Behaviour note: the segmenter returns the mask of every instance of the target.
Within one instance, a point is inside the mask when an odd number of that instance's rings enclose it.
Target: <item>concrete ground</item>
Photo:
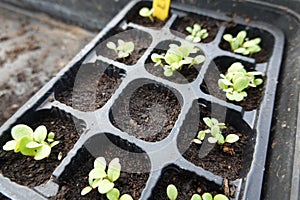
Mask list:
[[[43,85],[61,69],[62,69],[69,60],[86,44],[93,38],[94,33],[75,26],[68,25],[53,19],[43,14],[30,12],[0,4],[0,94],[0,126],[21,106]]]

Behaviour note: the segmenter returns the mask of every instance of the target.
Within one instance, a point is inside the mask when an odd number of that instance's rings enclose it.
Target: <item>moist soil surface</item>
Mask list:
[[[186,200],[191,198],[193,194],[198,194],[202,195],[203,193],[208,192],[214,195],[219,194],[224,194],[222,188],[213,183],[208,181],[203,178],[198,176],[191,172],[182,170],[174,166],[172,166],[164,171],[157,184],[153,190],[151,195],[150,200],[161,200],[168,199],[166,192],[166,190],[169,184],[175,185],[178,191],[178,196],[177,200]]]
[[[63,159],[67,154],[71,150],[78,139],[79,135],[72,121],[67,121],[60,118],[47,117],[29,126],[34,130],[40,125],[44,125],[47,127],[48,133],[51,131],[55,133],[55,140],[59,141],[59,144],[52,148],[51,154],[48,158],[41,160],[37,161],[32,158],[34,157],[24,156],[19,153],[15,153],[12,151],[5,151],[0,148],[0,173],[11,180],[23,185],[30,187],[34,187],[47,182],[50,178],[52,173],[59,164],[60,164],[61,160],[58,160],[58,155],[61,154]]]
[[[55,93],[55,98],[59,101],[78,110],[86,112],[90,111],[94,111],[104,106],[121,83],[121,80],[118,73],[109,74],[105,71],[98,67],[98,63],[94,63],[83,66],[83,70],[79,71],[79,76],[69,77],[72,84],[68,85],[68,87],[61,90],[61,88],[58,88]]]
[[[190,15],[182,17],[178,19],[177,19],[171,27],[171,30],[174,34],[182,37],[182,36],[186,37],[186,36],[190,35],[190,33],[186,31],[186,27],[190,26],[191,28],[196,23],[200,25],[202,29],[207,29],[209,36],[201,41],[201,43],[207,43],[213,41],[217,34],[219,29],[220,21],[210,18],[202,16],[194,15]]]
[[[98,155],[97,156],[101,156],[105,158],[108,164],[112,159],[118,157],[122,166],[120,178],[115,181],[115,188],[119,189],[121,194],[127,194],[131,195],[135,199],[139,199],[148,179],[149,175],[150,167],[150,162],[147,156],[144,157],[144,159],[131,159],[132,157],[128,151],[125,151],[118,147],[114,145],[110,145],[105,148],[104,152]],[[89,199],[93,200],[96,199],[100,199],[107,200],[106,196],[98,193],[97,189],[92,190],[91,192],[84,196],[81,196],[80,192],[84,187],[88,186],[88,174],[93,168],[95,157],[90,154],[85,148],[84,148],[79,151],[79,153],[72,161],[71,166],[67,167],[65,173],[62,178],[57,182],[60,184],[60,188],[59,192],[56,196],[50,199]],[[137,172],[136,169],[143,169],[143,171]],[[126,171],[122,170],[125,165]]]
[[[177,119],[181,109],[180,103],[174,93],[170,90],[164,87],[153,84],[147,84],[135,90],[129,98],[129,109],[125,106],[128,102],[124,98],[118,99],[121,101],[120,105],[116,105],[113,107],[117,108],[113,110],[113,117],[112,121],[113,125],[122,130],[140,139],[151,142],[159,141],[167,137],[170,133]]]
[[[222,145],[208,143],[206,137],[202,144],[190,143],[188,150],[184,141],[188,140],[185,138],[192,133],[181,132],[178,141],[178,147],[183,154],[183,157],[197,166],[199,166],[215,174],[227,179],[231,180],[235,180],[242,177],[241,170],[247,166],[243,166],[245,158],[247,143],[249,141],[248,136],[230,124],[225,122],[227,128],[221,130],[225,139],[228,134],[235,134],[239,136],[239,140],[232,144],[226,143]],[[200,112],[201,119],[199,123],[198,131],[195,133],[194,138],[196,138],[199,131],[208,129],[209,127],[203,122],[202,118],[207,117],[211,117],[211,113],[203,107],[200,107],[201,111]],[[204,147],[201,149],[202,145]]]
[[[126,19],[127,23],[131,22],[135,24],[142,25],[140,26],[148,27],[156,29],[162,28],[171,16],[171,14],[169,14],[168,18],[164,21],[162,21],[156,18],[152,18],[154,19],[153,23],[149,18],[143,17],[142,17],[137,13],[130,17],[129,17]]]
[[[200,84],[200,89],[205,93],[209,94],[218,98],[234,104],[238,105],[242,107],[247,111],[250,111],[256,109],[260,106],[261,101],[262,101],[265,88],[264,86],[265,78],[263,78],[264,82],[260,85],[254,88],[252,87],[246,89],[247,95],[243,100],[239,102],[235,101],[231,101],[226,98],[226,94],[223,90],[219,88],[218,83],[219,78],[220,80],[220,73],[224,74],[225,75],[227,70],[230,66],[232,64],[225,64],[228,66],[223,66],[221,59],[220,60],[214,63],[218,66],[216,67],[214,66],[209,68],[206,73],[203,81],[201,85]],[[255,71],[253,67],[254,63],[250,68],[245,67],[248,72],[253,71]]]
[[[113,30],[114,35],[101,42],[96,48],[97,55],[101,55],[108,58],[112,59],[125,64],[128,65],[132,65],[136,64],[138,60],[142,57],[144,53],[150,45],[151,43],[151,36],[148,34],[144,32],[135,29],[123,30],[119,28],[114,31]],[[118,58],[116,52],[113,50],[106,47],[107,42],[114,42],[118,47],[118,40],[120,39],[126,42],[133,42],[134,44],[134,51],[128,57],[124,58]]]

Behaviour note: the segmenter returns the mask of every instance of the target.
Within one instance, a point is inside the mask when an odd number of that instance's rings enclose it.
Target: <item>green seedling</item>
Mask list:
[[[197,43],[202,41],[200,40],[202,40],[208,37],[209,35],[207,31],[207,29],[203,29],[202,30],[201,25],[197,24],[194,24],[193,27],[186,27],[186,31],[190,33],[190,35],[189,35],[184,39]]]
[[[121,167],[121,166],[119,162],[119,158],[115,158],[109,163],[108,168],[106,162],[106,161],[104,157],[98,157],[94,162],[94,168],[90,171],[88,180],[90,185],[81,190],[81,195],[85,195],[95,188],[97,188],[99,193],[102,194],[106,194],[106,197],[110,200],[132,200],[131,196],[127,194],[123,194],[120,198],[120,193],[118,189],[114,188],[115,184],[113,183],[120,177]]]
[[[193,197],[192,195],[191,200],[228,200],[230,199],[226,196],[222,194],[218,194],[213,197],[210,193],[207,192],[201,195],[203,196],[198,195],[200,194],[193,194]],[[178,195],[178,192],[176,186],[172,184],[169,184],[167,188],[167,195],[169,199],[170,200],[176,200]]]
[[[118,41],[118,47],[115,43],[111,42],[108,42],[106,46],[110,49],[115,50],[113,51],[117,54],[118,58],[125,58],[131,55],[131,54],[134,50],[134,43],[132,42],[126,42],[120,39]]]
[[[243,30],[239,32],[236,37],[234,37],[230,34],[227,34],[223,35],[223,39],[226,41],[230,43],[231,48],[233,52],[245,55],[251,55],[260,51],[261,51],[261,47],[259,45],[260,41],[261,43],[261,38],[250,39],[245,36],[247,36],[247,32]]]
[[[35,160],[40,160],[46,158],[50,155],[51,151],[51,148],[58,144],[60,142],[58,141],[54,141],[55,133],[51,132],[47,135],[47,130],[45,126],[42,125],[38,127],[37,127],[34,132],[29,126],[23,124],[19,124],[19,125],[14,126],[11,131],[11,133],[13,140],[9,141],[3,146],[3,150],[8,151],[12,150],[16,153],[20,152],[22,155],[29,156],[33,156]]]
[[[154,22],[154,19],[152,15],[154,11],[154,9],[152,8],[150,9],[146,7],[144,7],[140,9],[139,14],[140,16],[148,18],[152,21],[150,22]]]
[[[222,134],[222,129],[226,129],[227,128],[224,123],[219,123],[217,119],[205,117],[206,118],[203,118],[204,123],[210,128],[206,130],[202,130],[198,132],[197,138],[192,141],[200,145],[205,138],[206,134],[210,134],[210,137],[208,138],[208,142],[213,143],[217,143],[220,145],[224,144],[225,142],[229,143],[233,143],[239,140],[239,136],[235,134],[228,134],[225,139],[223,135]]]
[[[244,90],[250,87],[257,87],[257,86],[262,84],[263,80],[260,78],[255,78],[255,76],[264,75],[260,72],[255,71],[251,72],[248,72],[245,70],[243,65],[239,62],[234,62],[228,69],[226,75],[221,74],[221,79],[218,80],[218,84],[221,89],[225,92],[226,92],[226,96],[229,100],[234,101],[242,101],[246,96],[247,98],[247,92],[245,91]]]
[[[162,54],[160,55],[156,53],[151,54],[151,59],[155,64],[155,66],[161,65],[164,69],[164,75],[168,77],[172,76],[174,71],[179,71],[182,69],[183,65],[188,65],[188,69],[189,68],[194,65],[197,64],[203,63],[205,61],[205,57],[202,55],[198,55],[195,57],[189,57],[190,54],[196,53],[200,50],[193,45],[185,42],[179,46],[175,44],[170,44],[166,54]]]
[[[178,195],[178,192],[176,186],[172,184],[170,184],[169,186],[168,184],[167,191],[167,195],[170,200],[176,200]]]

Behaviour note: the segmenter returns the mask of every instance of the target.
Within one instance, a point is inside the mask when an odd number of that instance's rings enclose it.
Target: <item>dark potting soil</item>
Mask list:
[[[93,165],[95,158],[84,148],[79,151],[79,156],[76,156],[72,161],[71,166],[66,168],[66,174],[57,182],[60,184],[60,188],[59,193],[55,196],[50,199],[93,199],[100,199],[107,200],[106,196],[101,194],[95,189],[86,195],[81,197],[81,191],[84,187],[88,186],[88,176],[89,172],[93,169]],[[130,159],[131,157],[128,152],[122,150],[114,145],[110,145],[103,153],[97,156],[103,156],[106,160],[108,164],[113,158],[117,157],[120,159],[120,163],[122,167],[126,166],[126,169],[132,171],[143,168],[145,170],[144,172],[134,173],[124,171],[123,172],[121,168],[121,174],[119,179],[115,181],[115,188],[119,189],[121,194],[127,194],[131,195],[135,199],[139,199],[148,179],[149,175],[150,167],[150,162],[147,158],[138,160],[136,159]]]
[[[147,33],[135,29],[123,30],[120,28],[112,32],[115,34],[98,44],[96,48],[95,48],[97,55],[101,55],[125,64],[128,65],[133,65],[137,63],[137,62],[143,55],[146,50],[150,45],[152,41],[151,36]],[[118,39],[120,39],[126,42],[133,42],[134,44],[134,50],[131,54],[131,55],[125,58],[118,58],[116,53],[111,49],[107,48],[106,44],[110,41],[116,43],[114,44],[118,45]]]
[[[56,90],[55,94],[55,98],[59,101],[78,110],[86,112],[93,111],[97,110],[104,106],[121,83],[120,75],[117,71],[110,74],[102,69],[97,67],[97,63],[92,63],[94,64],[85,65],[86,69],[87,70],[83,69],[83,71],[79,71],[79,76],[71,77],[69,82],[73,83],[60,88]]]
[[[245,154],[246,156],[246,148],[248,148],[247,144],[249,140],[248,136],[243,132],[237,129],[232,125],[225,122],[227,129],[222,129],[222,133],[224,137],[230,134],[236,134],[239,136],[239,140],[232,144],[226,143],[222,145],[215,144],[211,144],[205,141],[201,144],[192,143],[190,139],[190,146],[186,147],[188,135],[192,135],[193,133],[182,131],[178,139],[178,147],[183,154],[183,157],[197,166],[199,166],[215,174],[227,179],[231,180],[235,180],[242,177],[242,173],[244,160],[246,159]],[[195,132],[193,137],[196,138],[199,131],[201,130],[205,130],[209,128],[203,121],[203,117],[214,117],[220,120],[218,117],[214,116],[204,107],[200,105],[200,112],[201,120],[200,118],[197,132]],[[247,152],[248,153],[250,152],[249,148]],[[201,149],[202,145],[204,147]]]
[[[183,36],[185,37],[189,35],[190,33],[186,31],[186,27],[190,26],[191,28],[196,23],[200,25],[202,29],[207,29],[209,36],[200,42],[207,43],[213,41],[217,34],[219,29],[219,24],[220,26],[221,22],[212,18],[197,15],[193,15],[191,14],[186,16],[178,18],[171,27],[171,29],[172,33],[178,36]]]
[[[175,185],[178,191],[178,196],[177,200],[186,200],[191,198],[193,194],[198,194],[202,195],[203,193],[208,192],[214,195],[219,194],[224,194],[222,188],[213,183],[208,181],[202,177],[197,176],[196,174],[191,172],[182,170],[175,166],[171,166],[164,171],[162,175],[159,179],[157,184],[153,190],[151,195],[150,200],[161,200],[168,199],[166,192],[166,190],[169,184]]]
[[[45,183],[50,179],[52,173],[59,164],[60,164],[61,160],[58,160],[58,155],[61,154],[63,159],[79,138],[79,134],[76,129],[75,126],[71,120],[63,120],[60,118],[49,117],[45,117],[37,122],[30,126],[33,130],[40,125],[45,125],[48,131],[51,131],[55,133],[55,140],[61,142],[53,148],[49,157],[45,159],[37,161],[32,158],[34,157],[24,156],[19,153],[15,153],[12,151],[5,151],[0,148],[0,173],[11,180],[25,186],[32,187]]]
[[[181,108],[180,104],[175,94],[170,90],[165,87],[154,84],[148,84],[140,87],[134,91],[132,95],[128,99],[124,98],[120,100],[121,102],[113,112],[113,118],[111,119],[114,126],[140,139],[151,142],[159,141],[167,137],[170,133],[177,119],[180,112]],[[125,106],[128,104],[129,108]]]
[[[169,14],[168,18],[164,21],[162,21],[154,17],[154,21],[152,22],[149,18],[141,17],[138,13],[133,14],[133,16],[127,18],[127,23],[133,22],[132,23],[140,25],[146,27],[148,27],[156,29],[162,28],[166,23],[171,16],[171,14]]]
[[[220,75],[221,73],[225,75],[227,70],[233,62],[240,62],[237,60],[233,60],[229,62],[228,62],[226,56],[225,59],[222,57],[214,61],[214,63],[210,65],[204,77],[204,79],[200,86],[200,89],[205,93],[209,94],[218,98],[234,104],[238,105],[242,107],[247,111],[253,110],[258,108],[263,98],[265,88],[264,83],[266,79],[264,78],[266,77],[261,77],[259,78],[263,78],[264,82],[260,85],[254,88],[252,87],[246,89],[247,95],[243,100],[239,102],[235,101],[231,101],[226,98],[226,93],[221,90],[218,85],[218,80],[220,79]],[[256,71],[254,69],[254,64],[247,64],[249,65],[244,64],[245,67],[248,72],[252,71]]]
[[[9,198],[3,195],[2,194],[1,192],[0,195],[0,200],[11,200]]]

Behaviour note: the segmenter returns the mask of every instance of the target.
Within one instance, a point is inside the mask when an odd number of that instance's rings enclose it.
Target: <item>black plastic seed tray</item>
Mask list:
[[[67,187],[77,187],[78,194],[82,188],[79,184],[88,185],[86,178],[95,157],[103,156],[108,160],[118,156],[122,165],[122,174],[128,179],[122,179],[121,183],[136,182],[139,186],[128,184],[135,194],[131,195],[141,199],[166,199],[165,192],[166,185],[172,183],[182,189],[179,194],[190,195],[190,192],[214,192],[227,193],[233,199],[259,199],[261,190],[277,81],[282,57],[284,42],[284,34],[274,26],[256,21],[246,21],[238,17],[228,17],[224,13],[172,4],[169,19],[164,23],[158,23],[158,27],[150,27],[145,24],[137,24],[139,8],[152,5],[150,1],[132,1],[52,80],[46,85],[0,128],[2,147],[10,138],[10,129],[14,124],[24,123],[34,127],[40,123],[63,124],[64,129],[58,129],[61,139],[73,142],[63,155],[62,161],[53,166],[46,162],[46,168],[53,168],[48,179],[39,184],[27,183],[28,187],[24,186],[14,177],[6,176],[7,167],[1,167],[0,184],[0,193],[12,199],[77,199],[81,195],[69,192],[68,196],[64,196],[63,191]],[[187,74],[178,73],[170,78],[164,77],[159,67],[155,67],[150,58],[151,52],[165,52],[169,44],[183,42],[185,35],[175,28],[184,23],[185,15],[201,21],[209,20],[214,23],[217,31],[207,41],[195,44],[206,57],[204,64],[194,66]],[[195,154],[191,142],[199,129],[199,121],[206,116],[212,116],[232,127],[246,138],[241,143],[243,150],[240,160],[235,163],[241,166],[234,172],[229,165],[218,165],[227,162],[222,156],[215,155],[215,165],[226,173],[221,174],[214,167],[201,163],[214,147],[204,142]],[[216,84],[219,77],[234,62],[241,62],[249,69],[263,72],[264,83],[260,90],[260,94],[251,93],[254,103],[242,102],[243,103],[227,102],[225,97],[215,92]],[[235,54],[227,50],[222,37],[225,32],[234,34],[243,29],[247,30],[249,37],[262,37],[263,58],[249,57]],[[117,39],[132,40],[137,44],[133,61],[126,64],[124,60],[116,60],[106,49],[106,43]],[[30,175],[37,181],[39,176],[46,176],[39,173]],[[6,152],[1,151],[0,158],[3,162]],[[188,185],[189,191],[183,191],[184,185]],[[85,172],[85,177],[80,177],[79,172]],[[74,133],[74,129],[76,134],[70,138],[67,134]],[[136,109],[140,114],[133,114]],[[189,199],[185,195],[182,199]]]

